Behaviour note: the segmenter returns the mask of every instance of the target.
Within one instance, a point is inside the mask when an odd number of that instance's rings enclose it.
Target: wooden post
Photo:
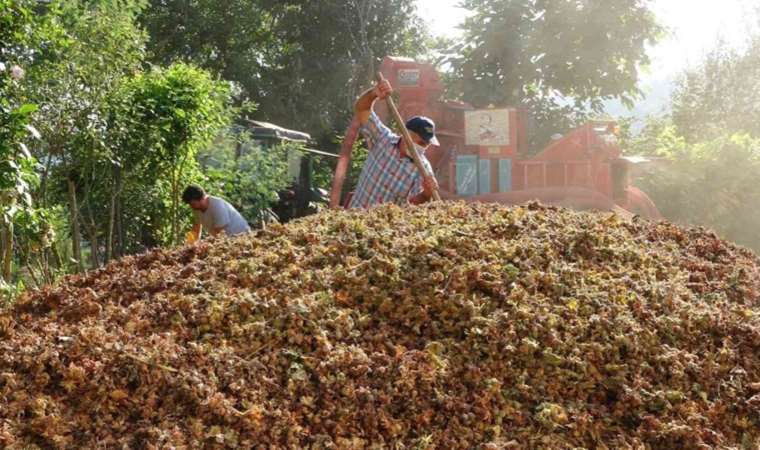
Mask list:
[[[542,187],[545,188],[547,187],[547,165],[545,161],[542,165]]]
[[[78,271],[83,273],[84,269],[81,253],[81,236],[80,232],[78,208],[76,193],[76,186],[73,180],[67,179],[69,199],[72,240],[72,249],[74,258],[76,261]]]
[[[116,165],[113,168],[114,183],[110,198],[108,227],[107,231],[106,252],[104,263],[108,263],[114,256],[114,247],[115,237],[114,235],[116,226],[117,206],[121,192],[122,185],[121,176],[121,170],[120,166]]]
[[[565,163],[563,167],[564,167],[564,173],[563,182],[563,186],[568,186],[568,163]]]
[[[3,251],[2,258],[2,278],[9,283],[11,282],[11,276],[13,256],[13,222],[9,222],[3,229],[2,238],[2,247]]]
[[[358,118],[354,117],[346,132],[342,146],[341,151],[334,175],[331,191],[330,198],[329,208],[336,209],[340,207],[340,203],[342,191],[346,176],[349,169],[353,147],[357,137],[360,126]]]

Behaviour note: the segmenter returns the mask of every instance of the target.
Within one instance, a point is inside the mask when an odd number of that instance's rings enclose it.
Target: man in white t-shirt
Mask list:
[[[204,229],[210,236],[216,236],[223,232],[228,236],[232,236],[251,231],[247,222],[237,210],[228,202],[218,197],[207,195],[205,191],[200,186],[192,185],[186,188],[182,196],[182,200],[192,208],[194,212],[195,221],[192,232],[192,241],[199,240]]]

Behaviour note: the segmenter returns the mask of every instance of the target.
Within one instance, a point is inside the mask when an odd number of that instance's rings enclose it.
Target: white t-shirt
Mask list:
[[[208,234],[215,228],[222,228],[227,235],[232,236],[250,231],[248,224],[239,212],[229,203],[223,199],[209,195],[209,204],[206,211],[194,211],[196,219],[202,226]]]

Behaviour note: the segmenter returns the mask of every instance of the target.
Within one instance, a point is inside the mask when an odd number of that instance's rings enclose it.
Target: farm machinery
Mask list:
[[[661,216],[655,205],[645,193],[631,184],[631,170],[642,158],[624,157],[615,137],[616,123],[611,121],[592,121],[561,136],[555,135],[547,146],[535,155],[528,156],[528,111],[516,108],[477,109],[466,103],[443,99],[444,86],[433,65],[404,58],[386,57],[379,68],[382,75],[391,82],[398,97],[397,104],[402,116],[425,115],[435,120],[440,146],[429,148],[426,155],[434,168],[443,199],[452,199],[517,204],[532,200],[577,209],[613,210],[658,220]],[[330,203],[332,207],[346,205],[350,198],[342,198],[341,193],[353,145],[358,133],[359,124],[355,120],[347,131],[334,179]],[[386,121],[389,112],[383,103],[379,101],[375,106],[380,117]]]

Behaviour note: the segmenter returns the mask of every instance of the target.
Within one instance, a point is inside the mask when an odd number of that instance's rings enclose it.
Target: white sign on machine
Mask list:
[[[465,112],[465,133],[466,145],[481,146],[506,146],[510,145],[509,109],[487,109],[485,110],[477,110]]]
[[[397,73],[399,85],[405,87],[414,87],[419,85],[420,79],[421,74],[419,69],[400,69]]]

